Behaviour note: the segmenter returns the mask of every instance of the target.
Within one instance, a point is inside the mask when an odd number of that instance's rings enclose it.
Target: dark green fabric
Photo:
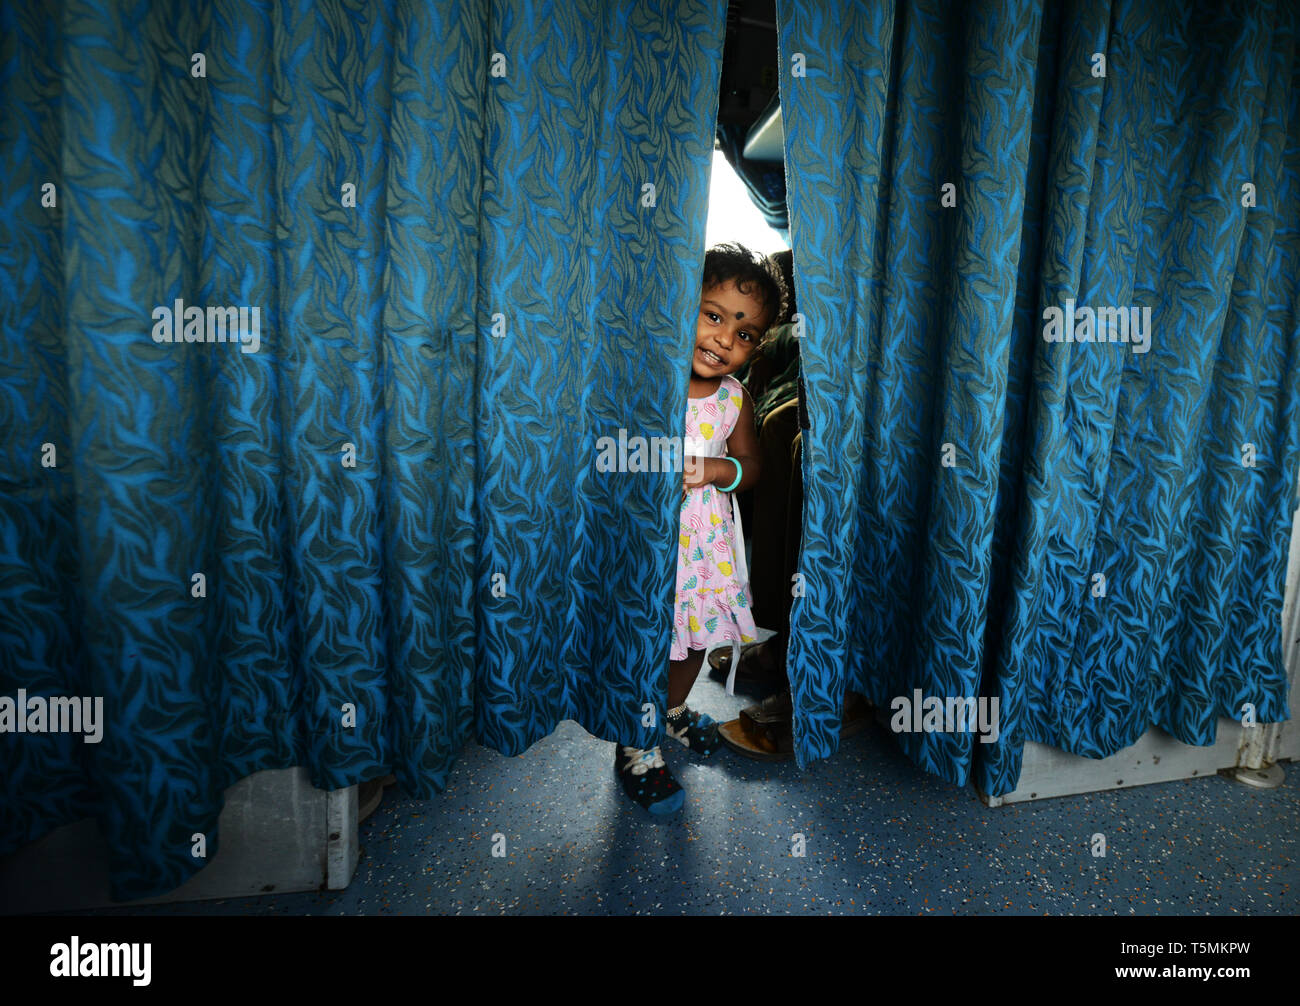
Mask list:
[[[758,350],[736,374],[753,397],[756,430],[761,433],[763,421],[774,409],[796,398],[798,389],[800,339],[795,335],[796,327],[793,323],[773,327]],[[753,373],[759,363],[760,353],[765,376],[761,388],[756,389]]]

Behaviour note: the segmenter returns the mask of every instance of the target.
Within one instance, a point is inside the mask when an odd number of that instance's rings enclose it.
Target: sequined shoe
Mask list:
[[[718,732],[718,723],[706,714],[700,713],[687,707],[676,716],[669,716],[666,721],[666,735],[681,743],[699,757],[709,757],[721,744]]]
[[[643,749],[615,744],[615,767],[626,794],[651,814],[661,815],[670,814],[680,809],[684,802],[684,791],[668,769],[658,746],[648,749]]]

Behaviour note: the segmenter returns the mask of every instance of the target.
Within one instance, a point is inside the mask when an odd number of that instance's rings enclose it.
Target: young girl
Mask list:
[[[717,722],[685,705],[708,646],[724,641],[749,642],[756,638],[741,531],[733,506],[733,495],[758,483],[761,468],[751,400],[734,374],[750,357],[773,322],[783,314],[786,294],[780,271],[766,259],[736,244],[723,244],[706,251],[700,306],[692,357],[684,443],[705,446],[699,456],[686,456],[679,526],[679,552],[676,601],[670,661],[666,734],[703,758],[719,747]],[[616,744],[614,764],[628,796],[653,814],[671,813],[681,807],[685,794],[665,764],[660,748],[643,749]]]

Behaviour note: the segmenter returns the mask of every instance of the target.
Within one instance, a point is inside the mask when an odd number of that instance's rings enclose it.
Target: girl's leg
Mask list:
[[[704,651],[690,649],[685,659],[670,661],[669,675],[668,708],[673,710],[685,702],[698,675],[702,662]]]
[[[708,758],[720,745],[716,722],[706,715],[686,708],[685,703],[702,665],[704,651],[691,649],[684,660],[670,661],[668,699],[670,712],[681,707],[675,716],[666,716],[666,734],[689,748],[693,753]]]
[[[658,747],[643,750],[630,745],[615,744],[615,767],[626,793],[643,808],[656,815],[676,812],[684,803],[684,792],[668,768]],[[698,673],[704,652],[688,650],[687,657],[684,661],[670,661],[669,678],[669,709],[682,704]],[[676,721],[668,718],[664,712],[669,732]]]

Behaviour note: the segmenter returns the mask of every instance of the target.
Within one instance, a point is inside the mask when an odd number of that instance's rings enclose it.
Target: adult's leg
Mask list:
[[[792,445],[798,432],[797,402],[793,400],[772,411],[765,420],[759,437],[763,466],[762,480],[755,488],[753,518],[748,537],[753,543],[753,554],[749,569],[754,618],[758,625],[783,633],[788,625],[791,597],[786,571],[788,544],[786,540],[793,468],[792,461]]]

